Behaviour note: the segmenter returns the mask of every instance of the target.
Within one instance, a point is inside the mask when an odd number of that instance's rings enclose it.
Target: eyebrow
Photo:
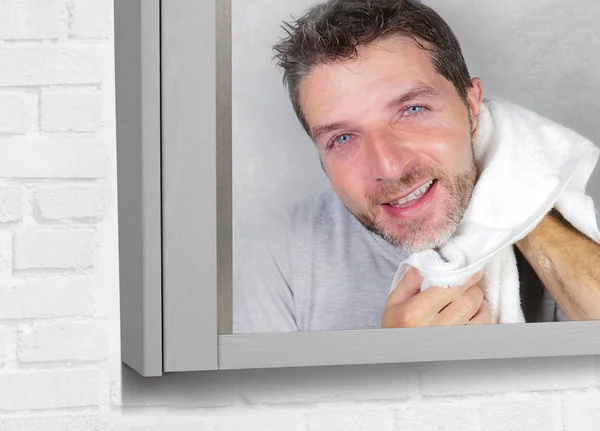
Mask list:
[[[435,96],[439,95],[439,91],[434,88],[429,86],[419,86],[410,90],[406,93],[392,100],[387,106],[389,108],[397,106],[405,103],[409,101],[420,97]]]
[[[397,106],[419,97],[434,96],[439,95],[439,91],[434,88],[429,86],[417,86],[405,93],[393,99],[386,107],[391,108]],[[312,136],[314,140],[321,136],[335,130],[342,128],[347,127],[349,123],[343,122],[338,122],[315,127],[312,130]]]
[[[334,123],[322,126],[319,126],[312,129],[313,140],[319,137],[332,131],[346,127],[347,127],[348,123],[342,122],[337,122],[339,123]]]

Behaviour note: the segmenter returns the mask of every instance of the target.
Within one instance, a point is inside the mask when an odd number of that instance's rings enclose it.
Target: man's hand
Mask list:
[[[431,287],[420,293],[420,288],[423,278],[415,268],[411,268],[388,298],[382,321],[382,328],[420,327],[425,326],[446,326],[471,324],[491,324],[491,314],[488,304],[484,299],[483,292],[476,284],[482,277],[483,270],[476,274],[465,285],[454,288],[447,288]]]

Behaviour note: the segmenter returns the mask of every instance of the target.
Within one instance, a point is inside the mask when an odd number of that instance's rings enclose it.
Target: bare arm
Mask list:
[[[516,244],[560,308],[569,320],[600,320],[600,245],[575,229],[554,209],[544,218],[532,232]]]

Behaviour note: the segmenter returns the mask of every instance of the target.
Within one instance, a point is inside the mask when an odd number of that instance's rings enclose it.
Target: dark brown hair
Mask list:
[[[463,101],[467,102],[467,89],[472,86],[470,76],[458,40],[446,22],[434,10],[417,0],[330,0],[309,9],[300,19],[282,25],[287,35],[273,47],[278,66],[283,69],[283,79],[297,116],[307,133],[311,135],[299,102],[299,88],[314,66],[357,57],[357,45],[368,44],[378,39],[397,34],[409,36],[422,48],[430,52],[433,65],[439,73],[453,84]]]

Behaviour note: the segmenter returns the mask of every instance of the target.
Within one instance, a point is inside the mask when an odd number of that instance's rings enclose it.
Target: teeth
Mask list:
[[[409,195],[395,202],[390,203],[391,206],[400,205],[401,205],[407,202],[414,200],[426,192],[431,185],[433,184],[433,180],[431,180]]]

